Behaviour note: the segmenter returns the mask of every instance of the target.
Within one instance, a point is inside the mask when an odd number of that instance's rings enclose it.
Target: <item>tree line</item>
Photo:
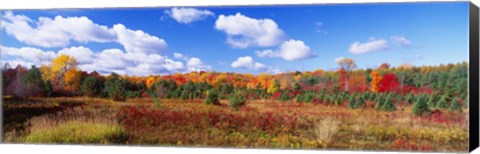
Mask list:
[[[78,69],[76,59],[66,55],[61,55],[52,61],[49,65],[25,67],[19,65],[12,69],[7,62],[2,70],[4,94],[22,98],[35,96],[37,97],[79,96],[110,98],[116,101],[124,101],[130,98],[150,97],[158,100],[162,98],[175,99],[204,99],[205,104],[218,104],[220,99],[228,99],[232,108],[237,109],[248,100],[265,99],[334,105],[347,104],[347,107],[354,109],[367,107],[368,102],[375,103],[374,108],[385,111],[391,111],[396,110],[396,104],[403,103],[409,103],[414,104],[414,114],[419,115],[429,114],[432,109],[447,109],[460,112],[467,104],[468,64],[467,62],[434,66],[414,66],[406,64],[391,68],[387,62],[374,69],[357,69],[354,60],[347,58],[337,61],[340,68],[335,71],[327,71],[320,69],[313,71],[297,72],[289,72],[271,75],[264,73],[258,75],[233,73],[205,72],[176,73],[170,75],[130,76],[113,73],[106,75],[102,75],[95,71],[88,72]]]

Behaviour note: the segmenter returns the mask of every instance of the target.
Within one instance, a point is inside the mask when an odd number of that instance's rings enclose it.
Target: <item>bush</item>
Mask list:
[[[284,90],[286,91],[283,91],[281,96],[280,96],[279,100],[283,101],[287,101],[291,99],[289,95],[289,91],[288,90]]]
[[[219,91],[217,89],[213,89],[209,91],[207,91],[206,99],[205,97],[204,104],[211,104],[218,105],[219,103]]]
[[[448,108],[448,104],[447,101],[446,96],[442,96],[436,105],[436,108],[442,109],[446,109]]]
[[[386,111],[392,111],[396,110],[396,106],[393,104],[392,99],[393,98],[388,97],[383,104],[384,105],[380,108],[383,110]]]
[[[95,97],[99,95],[102,89],[102,84],[100,80],[95,77],[89,76],[91,77],[88,77],[83,81],[81,86],[80,89],[82,94],[86,96],[93,97]]]
[[[113,74],[111,78],[108,79],[105,83],[105,89],[108,94],[108,96],[112,99],[116,101],[125,101],[127,97],[126,81],[119,78],[118,75],[114,74]]]
[[[234,93],[229,96],[229,106],[234,110],[238,110],[240,106],[242,106],[246,103],[247,99],[246,98],[246,94],[244,92],[240,91],[235,91]]]
[[[460,102],[459,102],[457,98],[453,99],[452,103],[449,109],[451,111],[457,112],[461,113],[462,111],[462,106]]]
[[[379,95],[378,95],[375,100],[376,104],[375,105],[375,109],[381,109],[384,103],[385,99],[383,95],[383,94]]]
[[[428,99],[425,95],[421,96],[418,96],[413,109],[413,113],[417,116],[429,115],[432,111],[430,109],[427,103]]]
[[[364,97],[360,97],[356,100],[354,108],[355,107],[356,108],[365,107],[366,106]]]
[[[354,109],[355,107],[356,102],[355,95],[352,94],[349,98],[348,102],[349,100],[348,107]]]

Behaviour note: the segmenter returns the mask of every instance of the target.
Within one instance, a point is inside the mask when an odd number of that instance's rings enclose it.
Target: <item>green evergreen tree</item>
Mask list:
[[[376,105],[375,103],[375,109],[381,109],[384,103],[385,99],[384,97],[386,97],[382,94],[378,95],[375,101]]]
[[[366,107],[364,106],[366,106],[365,101],[366,100],[362,97],[359,97],[355,102],[354,108]]]
[[[246,103],[247,99],[246,100],[246,95],[243,91],[237,90],[233,92],[234,93],[229,96],[229,105],[233,110],[237,111],[240,107],[241,106],[242,106]]]
[[[349,99],[348,107],[354,109],[355,109],[356,100],[354,95],[351,95]]]
[[[392,100],[391,98],[388,98],[384,101],[386,102],[382,104],[384,105],[380,108],[384,111],[392,111],[396,110],[396,106],[394,105]]]
[[[462,111],[462,106],[461,104],[457,98],[454,98],[450,107],[449,110],[452,111],[461,113]]]
[[[82,83],[80,87],[80,90],[83,95],[91,97],[95,97],[99,95],[103,87],[103,86],[100,80],[95,77],[91,76],[89,77],[87,77]]]
[[[418,99],[416,101],[412,112],[417,116],[429,115],[431,112],[431,110],[427,103],[428,99],[427,96],[423,95],[420,96],[416,98]]]
[[[442,96],[439,100],[436,105],[436,108],[441,109],[447,109],[449,107],[448,104],[447,100],[445,95],[442,95]]]
[[[220,93],[217,89],[213,89],[209,91],[207,91],[207,95],[204,101],[204,104],[209,104],[218,105],[219,103],[219,94],[220,96],[219,92]]]

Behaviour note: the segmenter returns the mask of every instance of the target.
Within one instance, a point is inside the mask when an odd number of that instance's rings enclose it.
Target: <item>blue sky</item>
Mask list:
[[[439,2],[435,3],[406,3],[315,5],[216,7],[196,7],[116,9],[83,9],[2,11],[2,64],[8,62],[12,65],[48,65],[49,61],[60,54],[66,54],[77,58],[80,68],[87,71],[96,70],[105,74],[112,72],[133,75],[166,74],[205,70],[209,71],[250,73],[257,74],[261,72],[276,73],[290,71],[310,71],[318,69],[332,70],[338,67],[335,60],[343,57],[352,58],[356,61],[359,68],[374,68],[385,62],[395,66],[405,63],[416,65],[435,65],[468,61],[468,2]]]

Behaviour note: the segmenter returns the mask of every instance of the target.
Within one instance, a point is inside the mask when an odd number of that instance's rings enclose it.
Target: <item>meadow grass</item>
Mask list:
[[[73,102],[83,102],[83,105],[51,114],[36,116],[28,120],[27,132],[17,137],[16,142],[39,143],[61,143],[112,144],[116,143],[125,144],[174,146],[230,147],[247,148],[290,148],[317,149],[321,148],[332,149],[369,150],[431,151],[450,152],[466,151],[468,147],[468,115],[468,111],[461,113],[456,113],[444,111],[440,114],[423,117],[416,117],[411,112],[411,106],[398,105],[398,110],[392,112],[378,111],[373,108],[355,109],[332,105],[261,100],[249,101],[237,111],[230,110],[227,100],[221,100],[219,105],[204,105],[201,100],[186,100],[162,99],[162,108],[156,108],[153,100],[148,98],[129,99],[125,102],[116,102],[98,98],[63,98],[36,99],[36,103],[28,104],[32,106],[55,106],[55,102],[62,102],[60,106]],[[11,103],[7,108],[22,108]]]
[[[50,128],[46,127],[45,129],[33,130],[23,140],[27,143],[51,143],[74,144],[109,144],[120,143],[124,135],[123,129],[117,125],[111,125],[99,123],[91,122],[74,121],[70,121],[65,123],[59,124]]]

